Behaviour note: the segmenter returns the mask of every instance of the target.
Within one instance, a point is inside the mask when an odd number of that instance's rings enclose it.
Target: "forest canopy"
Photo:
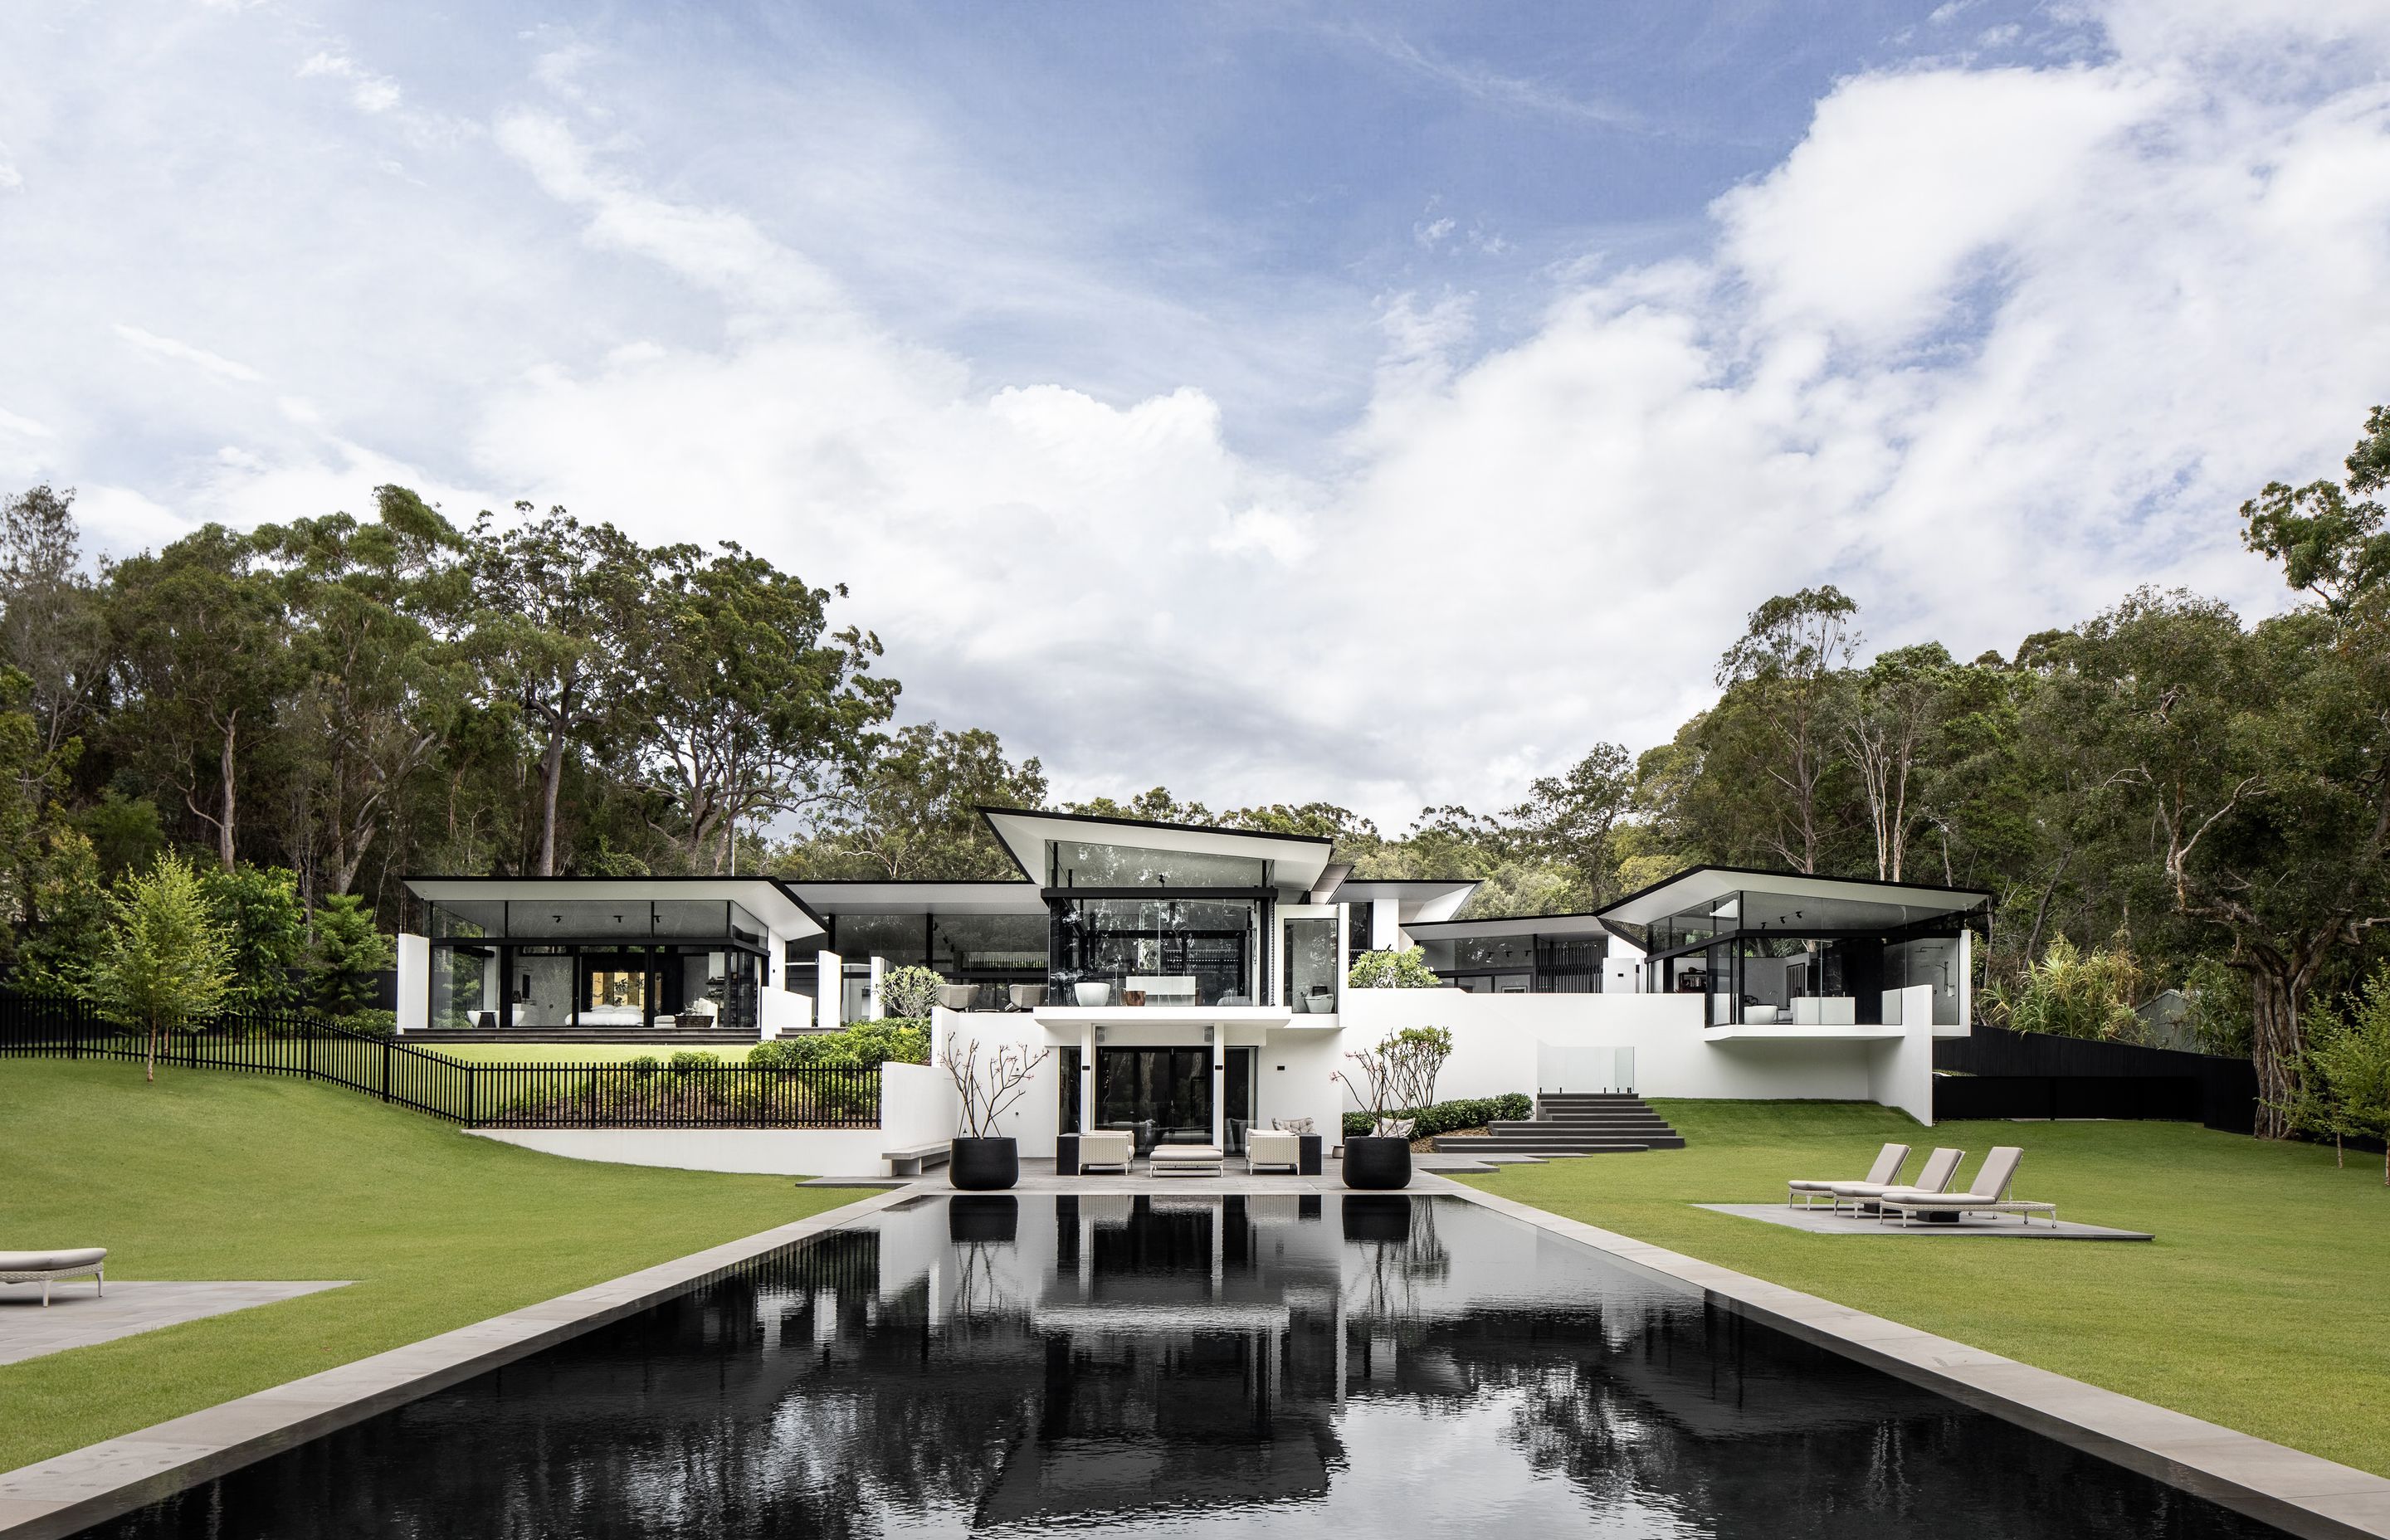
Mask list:
[[[804,877],[1003,879],[1014,872],[973,808],[1053,805],[1044,767],[983,729],[892,725],[899,694],[874,634],[830,619],[842,585],[812,584],[733,544],[644,545],[612,527],[526,504],[460,525],[404,487],[379,487],[370,517],[337,512],[244,532],[211,524],[153,552],[86,563],[69,491],[40,485],[7,498],[0,523],[0,906],[6,963],[37,980],[91,944],[111,879],[177,852],[211,872],[225,913],[303,944],[328,902],[398,927],[405,871],[547,875],[765,871]],[[2309,1016],[2366,977],[2390,922],[2390,545],[2380,497],[2390,472],[2390,409],[2375,408],[2342,468],[2305,485],[2269,484],[2238,510],[2243,543],[2281,567],[2291,602],[2254,623],[2213,598],[2144,589],[2078,622],[1963,661],[1934,641],[1869,651],[1862,604],[1831,584],[1767,599],[1719,649],[1716,701],[1644,753],[1600,741],[1504,807],[1429,806],[1399,833],[1323,801],[1214,809],[1163,789],[1063,804],[1069,811],[1327,835],[1363,877],[1479,879],[1476,914],[1582,912],[1697,862],[1984,887],[1995,895],[1978,1000],[1988,1017],[2129,1036],[2139,995],[2176,990],[2184,1031],[2207,1048],[2253,1053],[2270,1100],[2289,1101]]]

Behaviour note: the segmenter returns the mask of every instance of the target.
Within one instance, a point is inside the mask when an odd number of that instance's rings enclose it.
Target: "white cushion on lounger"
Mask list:
[[[0,1273],[18,1272],[54,1272],[92,1267],[102,1262],[108,1253],[107,1248],[83,1248],[41,1251],[0,1251]]]

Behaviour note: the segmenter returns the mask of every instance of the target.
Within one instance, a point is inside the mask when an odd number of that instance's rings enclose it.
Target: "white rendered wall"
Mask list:
[[[790,1175],[862,1175],[884,1174],[882,1129],[472,1129],[475,1136],[571,1159],[693,1170]]]
[[[1573,1048],[1634,1048],[1638,1090],[1648,1097],[1873,1100],[1870,1045],[1864,1042],[1732,1040],[1712,1043],[1703,1035],[1703,996],[1675,994],[1484,995],[1438,990],[1349,990],[1342,1017],[1348,1044],[1365,1046],[1407,1027],[1436,1025],[1452,1032],[1456,1047],[1437,1083],[1439,1098],[1487,1097],[1536,1090],[1538,1045]]]
[[[1057,1044],[1027,1012],[958,1012],[933,1007],[930,1027],[932,1066],[940,1076],[951,1076],[946,1065],[950,1038],[957,1053],[975,1042],[983,1067],[998,1049],[1009,1045],[1034,1057],[1044,1050],[1046,1056],[1031,1073],[1021,1095],[999,1118],[1000,1135],[1017,1139],[1023,1158],[1051,1157],[1059,1129],[1061,1066]],[[948,1134],[954,1133],[953,1113],[949,1113]],[[1176,1041],[1188,1041],[1183,1033]]]
[[[1884,993],[1884,1012],[1887,1021],[1896,1014],[1902,1023],[1902,1037],[1869,1046],[1870,1099],[1908,1112],[1924,1125],[1933,1125],[1933,1048],[1936,1034],[1933,1022],[1934,987],[1923,984]]]
[[[759,992],[758,1018],[761,1036],[768,1040],[785,1034],[803,1032],[812,1025],[814,1002],[803,995],[791,993],[782,988],[767,988]]]
[[[427,936],[403,931],[396,938],[396,1031],[403,1032],[429,1029],[430,954]]]

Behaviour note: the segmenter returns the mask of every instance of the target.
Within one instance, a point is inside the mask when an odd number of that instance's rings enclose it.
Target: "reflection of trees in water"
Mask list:
[[[939,1301],[926,1277],[889,1278],[880,1233],[842,1230],[733,1274],[702,1291],[258,1465],[96,1533],[112,1538],[340,1535],[853,1538],[970,1517],[1126,1527],[1172,1508],[1312,1502],[1321,1534],[1345,1532],[1332,1471],[1359,1422],[1336,1420],[1353,1367],[1339,1361],[1338,1315],[1401,1349],[1362,1393],[1411,1406],[1507,1404],[1502,1434],[1439,1461],[1433,1480],[1483,1482],[1489,1503],[1519,1491],[1525,1469],[1561,1481],[1624,1533],[1679,1529],[1728,1539],[2104,1535],[2242,1540],[2270,1532],[1712,1307],[1543,1255],[1533,1290],[1500,1300],[1455,1297],[1492,1219],[1406,1200],[1326,1213],[1269,1238],[1224,1237],[1222,1264],[1241,1280],[1218,1303],[1194,1283],[1214,1251],[1208,1227],[1178,1210],[1133,1214],[1089,1250],[1088,1268],[1113,1283],[1079,1298],[1077,1259],[1031,1299],[1012,1240],[941,1235]],[[1198,1313],[1291,1303],[1287,1327],[1205,1330]],[[1087,1325],[1056,1330],[1043,1313],[1060,1304]],[[1142,1328],[1141,1314],[1179,1315],[1199,1324]],[[886,1222],[945,1226],[938,1210]]]

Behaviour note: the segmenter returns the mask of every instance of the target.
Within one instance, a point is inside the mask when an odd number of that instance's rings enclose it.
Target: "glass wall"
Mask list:
[[[431,955],[430,1025],[443,1030],[497,1026],[496,1003],[501,988],[496,948],[459,945],[436,949]]]
[[[1139,1153],[1147,1152],[1157,1143],[1208,1143],[1212,1136],[1214,1078],[1210,1047],[1102,1047],[1096,1049],[1095,1127],[1133,1130]]]
[[[1961,1025],[1961,968],[1960,938],[1955,936],[1910,940],[1886,948],[1884,989],[1894,990],[1926,984],[1934,988],[1934,1026]]]
[[[1598,993],[1602,989],[1602,965],[1609,948],[1606,936],[1519,934],[1427,940],[1420,943],[1427,965],[1448,984],[1472,993]]]
[[[1260,858],[1149,849],[1113,844],[1055,841],[1048,844],[1048,888],[1099,888],[1151,887],[1260,889],[1270,886],[1270,863]]]
[[[1336,1011],[1340,971],[1336,943],[1337,922],[1332,917],[1287,918],[1283,923],[1284,956],[1281,969],[1282,1003],[1297,1013],[1328,1014]]]
[[[766,972],[761,955],[719,941],[713,944],[649,943],[636,945],[445,943],[431,949],[430,1022],[435,1028],[647,1027],[673,1022],[752,1031],[756,1024],[756,994]]]
[[[1044,982],[1047,974],[1049,918],[1043,915],[937,915],[931,917],[931,964],[942,976],[959,982],[1027,983]]]
[[[1142,992],[1147,1005],[1249,1005],[1256,1002],[1263,905],[1257,900],[1176,899],[1157,896],[1151,899],[1054,899],[1050,904],[1049,984],[1055,1003],[1073,1003],[1080,984],[1104,986],[1107,1004],[1126,1004],[1125,992]]]

